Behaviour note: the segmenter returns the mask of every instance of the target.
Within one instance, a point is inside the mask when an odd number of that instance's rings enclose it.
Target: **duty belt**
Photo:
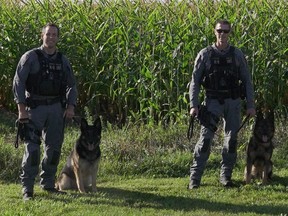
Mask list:
[[[27,105],[31,108],[34,108],[40,105],[51,105],[57,103],[61,101],[60,97],[54,97],[56,98],[42,99],[29,99],[28,97],[27,101]]]
[[[216,90],[206,89],[206,94],[208,98],[216,99],[221,98],[225,99],[233,97],[232,96],[231,90]]]
[[[240,88],[233,88],[235,89],[223,90],[218,90],[206,89],[206,94],[207,98],[212,99],[218,99],[221,105],[222,104],[223,104],[225,99],[232,98],[232,99],[236,99],[240,97]]]

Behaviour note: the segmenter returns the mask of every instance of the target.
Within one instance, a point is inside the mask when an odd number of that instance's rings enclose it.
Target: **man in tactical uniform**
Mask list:
[[[23,200],[29,200],[33,198],[34,188],[34,181],[39,172],[40,158],[40,150],[41,138],[43,139],[44,149],[43,158],[41,163],[40,184],[41,188],[50,193],[60,194],[61,192],[55,189],[55,176],[60,157],[61,150],[64,136],[64,118],[72,118],[74,115],[74,108],[76,104],[77,91],[75,78],[70,64],[67,58],[57,50],[56,46],[59,39],[59,29],[57,25],[49,23],[42,28],[41,38],[43,42],[42,46],[28,51],[21,57],[17,67],[13,82],[13,91],[18,110],[18,121],[25,124],[25,136],[24,140],[25,146],[25,150],[22,163],[22,172],[20,176],[23,188]]]
[[[200,137],[194,149],[194,159],[190,169],[190,182],[188,186],[189,189],[199,188],[202,175],[210,154],[211,143],[214,136],[216,126],[220,118],[223,118],[224,126],[224,143],[222,151],[222,156],[220,178],[220,183],[225,187],[229,187],[234,186],[231,179],[233,168],[236,162],[237,152],[237,132],[241,123],[241,93],[242,95],[241,84],[245,90],[246,106],[246,115],[252,118],[255,114],[254,99],[254,91],[246,60],[243,53],[236,47],[229,45],[228,38],[231,31],[231,24],[226,20],[220,20],[216,22],[214,31],[216,38],[216,43],[201,50],[198,54],[195,60],[193,73],[189,91],[190,101],[190,115],[198,117],[201,112],[199,109],[200,105],[199,100],[199,94],[201,86],[204,88],[205,94],[204,104],[209,114],[209,122],[201,127]]]

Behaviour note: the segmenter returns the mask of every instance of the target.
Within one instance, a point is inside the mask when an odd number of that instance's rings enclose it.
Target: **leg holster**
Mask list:
[[[41,131],[38,130],[33,123],[29,120],[29,123],[22,123],[18,122],[17,125],[18,123],[19,136],[21,140],[26,142],[30,141],[32,142],[40,145],[41,143],[40,136],[41,138]]]

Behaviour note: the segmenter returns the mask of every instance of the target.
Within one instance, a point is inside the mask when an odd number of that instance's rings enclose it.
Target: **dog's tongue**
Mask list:
[[[262,137],[262,141],[265,142],[269,141],[268,140],[268,136],[267,135],[263,135]]]

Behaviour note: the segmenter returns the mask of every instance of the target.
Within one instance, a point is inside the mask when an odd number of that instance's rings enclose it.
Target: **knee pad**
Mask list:
[[[50,165],[55,165],[53,166],[58,165],[60,157],[60,152],[56,151],[53,151],[53,153],[50,163]]]
[[[228,153],[236,153],[237,145],[237,140],[232,139],[232,140],[229,141],[228,146]]]
[[[39,152],[37,150],[33,150],[35,151],[31,152],[31,166],[38,166],[40,162],[39,158],[40,156]]]

